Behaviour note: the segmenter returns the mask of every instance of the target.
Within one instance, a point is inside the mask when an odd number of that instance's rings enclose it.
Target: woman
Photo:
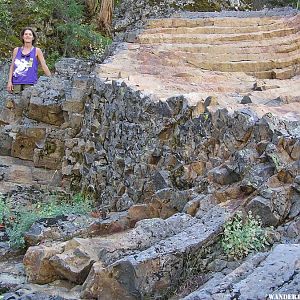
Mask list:
[[[15,48],[13,51],[12,63],[10,67],[7,89],[8,92],[20,93],[23,89],[29,86],[36,84],[38,79],[38,64],[39,62],[46,76],[52,76],[46,63],[42,52],[40,48],[34,47],[37,39],[36,33],[30,28],[24,28],[21,32],[20,36],[22,40],[23,46]]]

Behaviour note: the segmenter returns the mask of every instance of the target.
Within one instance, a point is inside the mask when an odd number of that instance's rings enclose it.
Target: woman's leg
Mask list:
[[[20,84],[16,85],[13,85],[13,92],[14,94],[18,94],[21,93],[22,89],[22,85],[18,85]]]
[[[12,86],[14,87],[13,93],[15,94],[19,94],[25,89],[34,85],[26,84],[20,84]]]

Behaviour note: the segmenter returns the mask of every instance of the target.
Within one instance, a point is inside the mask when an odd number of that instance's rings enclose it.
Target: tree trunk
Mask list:
[[[94,16],[97,12],[98,11],[99,11],[100,4],[100,0],[85,0],[85,3],[90,16]]]
[[[111,36],[112,17],[113,13],[114,5],[114,1],[112,0],[102,0],[100,10],[97,17],[99,28],[102,31],[107,35]]]

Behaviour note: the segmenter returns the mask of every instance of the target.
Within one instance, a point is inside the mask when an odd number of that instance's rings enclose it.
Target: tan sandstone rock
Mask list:
[[[43,284],[48,283],[60,278],[60,276],[50,263],[49,259],[53,256],[57,254],[62,253],[63,251],[64,244],[59,244],[61,245],[56,245],[51,247],[39,246],[34,246],[29,248],[26,253],[23,260],[24,265],[26,273],[29,281],[34,283]]]

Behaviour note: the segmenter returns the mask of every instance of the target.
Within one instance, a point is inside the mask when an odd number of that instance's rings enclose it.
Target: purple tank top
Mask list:
[[[25,54],[27,55],[22,54],[22,48],[20,47],[19,46],[17,54],[14,61],[14,69],[13,73],[12,82],[14,85],[17,84],[36,84],[36,83],[38,79],[38,62],[36,56],[36,49],[34,46],[30,52],[31,53]]]

